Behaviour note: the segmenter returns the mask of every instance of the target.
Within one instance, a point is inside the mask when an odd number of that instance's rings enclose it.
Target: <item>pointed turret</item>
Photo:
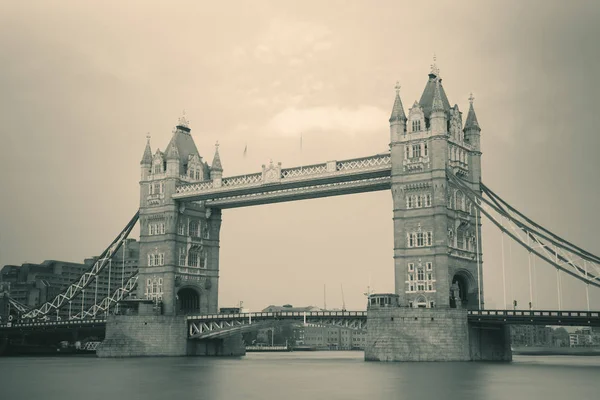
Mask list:
[[[215,171],[222,172],[223,170],[222,166],[218,149],[219,146],[218,141],[215,146],[215,154],[212,162],[211,169],[211,178],[212,176],[212,171]]]
[[[444,112],[444,107],[441,96],[440,87],[440,81],[441,80],[437,79],[435,84],[433,100],[431,109],[432,113],[439,112]]]
[[[140,162],[141,170],[141,180],[143,181],[148,180],[151,173],[152,161],[152,155],[150,143],[150,135],[148,132],[147,136],[147,141],[143,155],[143,156]]]
[[[145,165],[151,165],[152,161],[152,155],[150,143],[150,136],[148,133],[147,137],[147,141],[145,149],[140,164]]]
[[[437,134],[446,133],[447,129],[447,120],[446,109],[442,100],[440,79],[436,78],[433,95],[433,98],[431,108],[430,120],[431,134]]]
[[[476,115],[473,105],[474,98],[472,94],[471,94],[469,98],[470,105],[467,117],[464,128],[465,132],[469,130],[476,130],[481,131]]]
[[[390,124],[390,133],[391,143],[399,142],[402,136],[406,134],[406,124],[407,118],[404,111],[402,102],[399,94],[400,88],[399,82],[396,82],[395,91],[396,89],[396,95],[391,115],[389,120]]]
[[[399,93],[401,87],[397,81],[395,88],[396,90],[396,95],[395,100],[392,111],[389,121],[391,123],[397,121],[406,121],[407,119],[404,111],[402,102]]]
[[[210,178],[213,182],[213,187],[221,187],[221,182],[223,170],[218,150],[219,145],[218,140],[215,146],[215,153],[210,171]]]
[[[176,145],[171,141],[167,147],[165,154],[166,163],[167,171],[167,175],[177,177],[180,175],[180,157],[179,152]]]

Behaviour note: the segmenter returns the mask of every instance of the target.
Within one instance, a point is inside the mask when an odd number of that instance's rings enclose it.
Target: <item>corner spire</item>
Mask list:
[[[145,148],[142,159],[140,163],[141,164],[146,164],[150,165],[152,162],[152,155],[150,143],[150,133],[147,133],[146,137],[147,139],[146,147]]]
[[[212,162],[211,169],[213,171],[221,171],[222,173],[223,169],[222,166],[218,149],[219,145],[218,140],[215,145],[215,154]]]
[[[438,66],[437,68],[436,59],[437,59],[435,54],[434,52],[433,59],[433,64],[431,64],[431,70],[429,75],[431,76],[432,75],[435,77],[439,77],[440,72]]]
[[[464,128],[466,130],[470,129],[474,129],[481,130],[479,126],[475,111],[473,106],[474,98],[472,93],[471,93],[469,98],[469,102],[470,104],[469,109]]]
[[[185,110],[183,110],[182,116],[178,119],[178,123],[176,127],[178,129],[180,129],[186,132],[190,132],[191,130],[189,127],[189,122],[185,114]]]
[[[395,87],[396,95],[395,100],[392,111],[389,121],[390,123],[396,121],[406,121],[407,119],[404,111],[402,102],[399,94],[401,86],[397,81]]]
[[[439,76],[436,80],[432,105],[432,113],[438,111],[444,112],[444,107],[441,96],[440,87],[440,81]]]

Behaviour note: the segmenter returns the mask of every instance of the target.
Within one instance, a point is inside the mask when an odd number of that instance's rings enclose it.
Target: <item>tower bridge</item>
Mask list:
[[[225,178],[217,144],[211,165],[197,151],[186,116],[181,117],[165,150],[152,150],[149,137],[141,160],[140,209],[88,272],[53,300],[37,308],[28,309],[4,296],[3,314],[12,306],[11,322],[0,326],[0,333],[73,326],[87,321],[106,326],[106,336],[97,353],[101,356],[242,354],[241,332],[274,323],[316,323],[368,330],[365,360],[511,360],[507,323],[600,326],[599,314],[589,310],[589,287],[600,287],[600,258],[561,238],[530,219],[502,199],[481,181],[481,133],[472,95],[463,125],[463,112],[447,99],[438,68],[433,64],[421,97],[405,113],[398,84],[390,118],[389,152],[355,159],[332,160],[317,164],[287,168],[272,162],[249,174]],[[229,315],[217,314],[218,304],[220,229],[223,209],[389,189],[393,200],[395,294],[372,296],[367,312],[315,313],[256,313]],[[483,293],[483,254],[481,244],[481,221],[482,215],[502,232],[502,246],[506,236],[528,251],[528,270],[523,272],[530,282],[530,310],[485,310]],[[69,321],[52,321],[53,314],[66,307],[95,280],[138,221],[140,225],[140,269],[120,289],[86,309],[69,314]],[[532,273],[537,258],[556,270],[559,309],[543,311],[533,304]],[[563,311],[561,276],[573,276],[584,284],[588,301],[587,311]],[[124,299],[136,294],[135,310],[126,310]],[[115,313],[116,305],[124,307]]]

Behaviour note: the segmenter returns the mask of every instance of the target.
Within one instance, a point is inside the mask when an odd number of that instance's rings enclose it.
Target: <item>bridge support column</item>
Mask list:
[[[367,319],[368,330],[365,361],[467,361],[471,359],[469,351],[469,334],[466,310],[445,308],[412,308],[391,307],[387,308],[373,308],[368,310]]]
[[[184,316],[139,316],[123,315],[121,316],[109,316],[107,320],[105,339],[98,347],[97,356],[102,358],[117,357],[164,356],[187,356],[187,324]]]
[[[188,355],[203,356],[242,356],[246,355],[245,346],[243,342],[241,333],[226,338],[220,339],[198,340],[189,340],[188,345]]]
[[[500,324],[469,324],[469,335],[470,353],[472,361],[512,361],[512,352],[510,344],[510,331],[508,325]]]

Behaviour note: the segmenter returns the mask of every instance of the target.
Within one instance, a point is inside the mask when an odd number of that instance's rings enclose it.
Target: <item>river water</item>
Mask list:
[[[225,399],[282,399],[287,400],[332,399],[408,399],[460,400],[471,399],[540,399],[593,400],[600,399],[600,357],[542,356],[515,356],[513,363],[391,363],[363,362],[363,352],[338,352],[253,353],[241,358],[163,358],[99,359],[91,357],[30,357],[0,358],[0,400],[38,399],[87,399],[111,400],[124,399],[164,400]]]

